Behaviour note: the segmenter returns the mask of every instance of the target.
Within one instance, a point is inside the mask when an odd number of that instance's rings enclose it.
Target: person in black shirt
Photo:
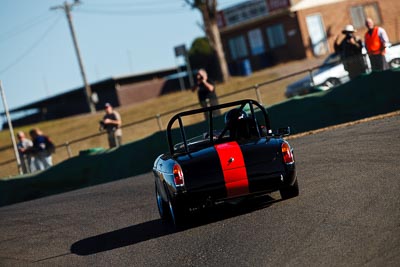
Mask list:
[[[362,52],[363,45],[361,39],[354,35],[356,29],[351,25],[346,25],[342,32],[345,36],[342,41],[338,43],[338,37],[336,37],[334,45],[335,52],[339,54],[342,61],[345,69],[348,71],[350,79],[353,79],[361,74],[366,72],[366,68],[365,59]]]
[[[122,143],[122,136],[121,123],[122,123],[120,114],[116,111],[112,109],[114,108],[109,103],[105,103],[105,114],[102,121],[100,122],[103,129],[107,130],[109,146],[111,148],[120,146]]]
[[[196,91],[197,90],[199,102],[202,107],[206,107],[218,105],[218,100],[215,91],[215,86],[214,82],[209,79],[207,73],[204,69],[200,69],[197,74],[196,77],[196,83],[192,90],[192,91]],[[218,115],[221,113],[218,111],[214,111],[216,112],[212,114],[214,115]],[[205,114],[205,118],[208,119],[207,114],[206,112]]]

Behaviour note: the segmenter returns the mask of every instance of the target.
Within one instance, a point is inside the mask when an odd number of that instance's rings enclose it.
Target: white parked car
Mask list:
[[[298,95],[302,95],[318,91],[324,91],[349,81],[350,79],[346,70],[341,62],[338,54],[330,54],[323,63],[320,68],[312,72],[312,79],[310,74],[293,83],[288,85],[284,95],[288,98]],[[387,49],[386,59],[389,64],[391,68],[396,68],[400,67],[400,44],[395,45]],[[368,57],[366,57],[367,65],[370,66]]]

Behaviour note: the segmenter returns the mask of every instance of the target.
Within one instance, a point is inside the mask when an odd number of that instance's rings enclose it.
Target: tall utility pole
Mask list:
[[[0,92],[4,107],[5,113],[7,118],[8,126],[10,131],[10,135],[12,142],[15,156],[17,163],[19,174],[23,174],[22,170],[21,161],[18,151],[14,133],[12,124],[11,120],[7,103],[4,91],[2,87],[2,82],[0,79]]]
[[[71,10],[73,6],[79,5],[81,3],[79,0],[75,0],[74,3],[70,4],[65,1],[63,5],[55,6],[50,8],[50,10],[52,10],[61,9],[65,11],[73,41],[81,73],[85,88],[84,87],[84,91],[86,99],[89,109],[91,113],[95,113],[96,111],[95,106],[91,98],[92,94],[90,86],[87,81],[85,72],[82,60],[80,53],[80,51],[72,22]]]

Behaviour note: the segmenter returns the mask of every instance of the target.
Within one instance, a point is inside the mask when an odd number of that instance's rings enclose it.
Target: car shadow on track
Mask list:
[[[72,244],[70,251],[74,254],[83,256],[90,255],[131,245],[170,234],[175,232],[175,230],[172,226],[164,224],[161,219],[157,219],[139,224],[98,235],[81,240]]]
[[[170,224],[164,222],[160,219],[150,221],[109,232],[80,240],[71,245],[70,249],[71,253],[82,256],[85,256],[107,251],[132,245],[156,238],[168,235],[188,229],[197,227],[248,213],[270,206],[275,203],[281,201],[280,199],[277,200],[267,195],[236,203],[222,204],[215,207],[192,213],[190,222],[186,223],[183,227],[176,228]]]

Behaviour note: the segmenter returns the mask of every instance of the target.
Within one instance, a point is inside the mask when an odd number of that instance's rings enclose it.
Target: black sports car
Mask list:
[[[205,108],[181,112],[172,117],[167,128],[167,138],[170,152],[160,155],[154,162],[153,170],[155,177],[155,191],[158,208],[161,218],[176,225],[181,223],[191,211],[218,203],[234,199],[264,194],[279,190],[283,199],[294,197],[299,194],[293,149],[283,137],[289,135],[289,127],[280,129],[274,133],[271,129],[268,114],[264,107],[254,100],[242,100]],[[192,124],[196,121],[203,119],[204,113],[208,119],[199,124]],[[222,112],[226,116],[219,116]]]

